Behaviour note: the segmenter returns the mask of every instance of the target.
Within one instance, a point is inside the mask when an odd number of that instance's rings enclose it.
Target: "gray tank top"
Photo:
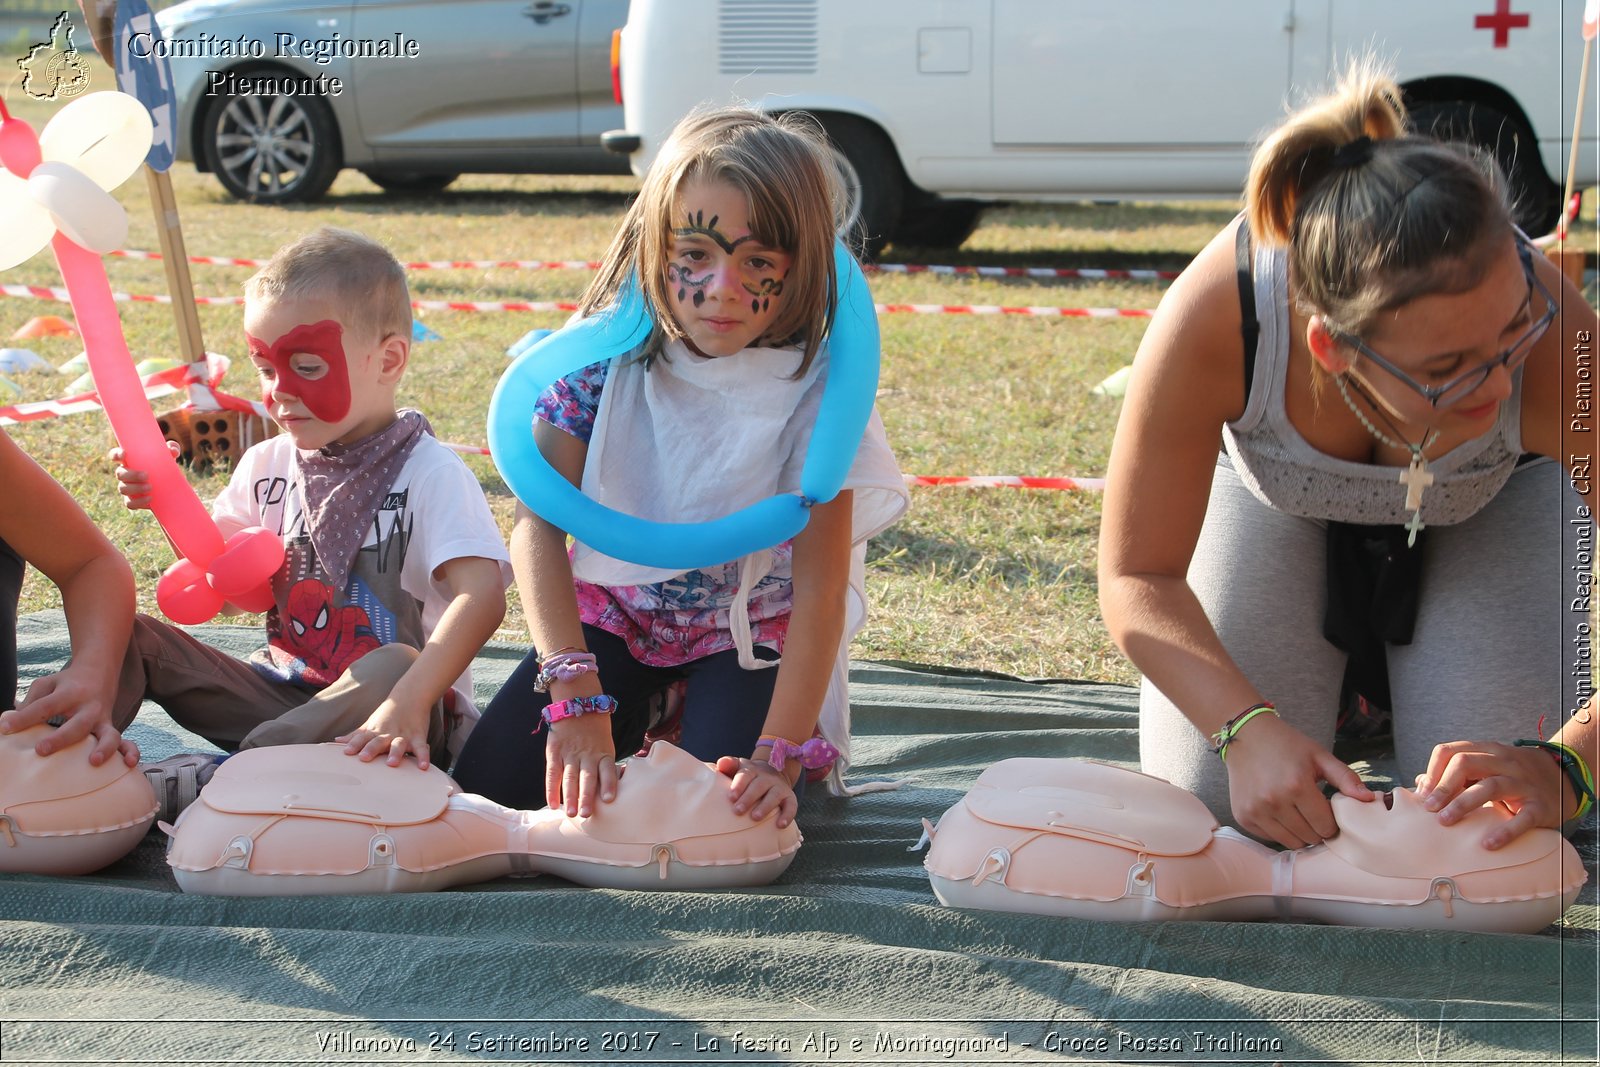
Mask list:
[[[1287,256],[1283,248],[1256,248],[1254,255],[1254,285],[1261,326],[1257,355],[1246,408],[1239,419],[1224,425],[1224,446],[1243,482],[1256,497],[1272,508],[1299,517],[1368,525],[1402,524],[1411,516],[1404,506],[1406,491],[1399,479],[1402,468],[1353,462],[1327,455],[1314,448],[1289,421],[1285,404],[1285,387],[1291,350]],[[1513,391],[1493,429],[1427,462],[1436,480],[1425,491],[1420,517],[1429,525],[1450,525],[1464,521],[1489,503],[1510,476],[1522,452],[1520,432],[1522,369],[1513,374]]]

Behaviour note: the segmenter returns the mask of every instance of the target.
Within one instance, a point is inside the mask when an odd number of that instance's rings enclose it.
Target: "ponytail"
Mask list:
[[[1253,158],[1245,192],[1250,229],[1266,245],[1288,245],[1297,301],[1342,330],[1359,335],[1379,313],[1427,293],[1464,291],[1482,279],[1491,249],[1512,232],[1511,214],[1503,180],[1491,159],[1467,145],[1441,143],[1408,133],[1402,93],[1392,78],[1371,56],[1355,60],[1332,92],[1292,115],[1264,141]]]

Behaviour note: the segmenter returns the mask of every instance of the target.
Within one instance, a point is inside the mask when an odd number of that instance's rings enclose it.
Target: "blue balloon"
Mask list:
[[[837,303],[828,342],[828,370],[822,400],[802,470],[800,494],[781,493],[714,520],[697,523],[659,523],[618,512],[585,495],[550,465],[533,441],[532,424],[537,398],[558,380],[584,368],[633,351],[649,337],[653,325],[636,278],[624,287],[615,305],[544,338],[515,358],[498,383],[488,408],[489,452],[505,482],[531,511],[605,555],[651,567],[690,570],[718,566],[794,537],[806,524],[812,504],[830,502],[842,489],[874,406],[879,370],[879,342],[876,312],[862,271],[842,243],[836,243]]]
[[[529,331],[507,348],[506,353],[507,357],[513,359],[529,350],[534,344],[556,332],[548,328],[536,328]]]

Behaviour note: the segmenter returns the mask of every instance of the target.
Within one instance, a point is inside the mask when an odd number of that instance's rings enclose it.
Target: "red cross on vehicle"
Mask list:
[[[1493,48],[1509,48],[1509,34],[1511,29],[1528,28],[1531,16],[1527,13],[1512,13],[1511,8],[1511,0],[1496,0],[1496,8],[1492,14],[1476,15],[1474,25],[1476,29],[1490,29],[1494,31]]]

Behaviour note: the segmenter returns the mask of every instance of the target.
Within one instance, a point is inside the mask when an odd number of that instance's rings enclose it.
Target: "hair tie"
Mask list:
[[[1373,139],[1369,136],[1364,134],[1336,149],[1331,158],[1332,166],[1339,169],[1357,167],[1371,160],[1373,153]]]

